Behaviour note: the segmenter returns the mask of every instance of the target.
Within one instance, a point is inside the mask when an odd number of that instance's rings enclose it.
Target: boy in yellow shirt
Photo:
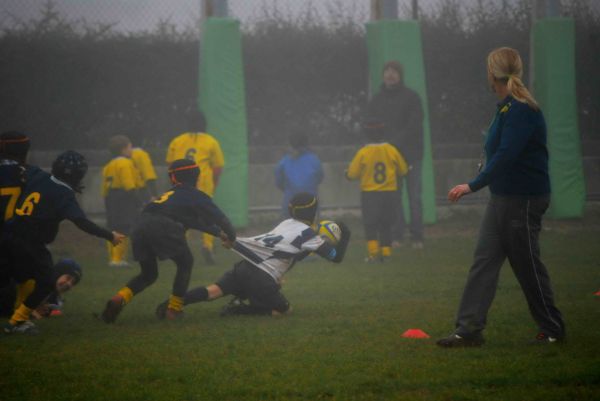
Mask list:
[[[132,145],[128,137],[120,134],[109,139],[109,150],[113,158],[103,168],[102,194],[105,201],[107,220],[107,225],[111,231],[117,231],[128,235],[134,218],[137,214],[140,203],[138,192],[140,178],[139,173],[131,159]],[[129,239],[125,238],[118,246],[108,243],[109,259],[109,265],[115,267],[125,267],[129,265],[126,259]]]
[[[398,183],[398,178],[407,174],[408,168],[405,160],[396,148],[383,140],[385,131],[384,123],[380,121],[371,121],[363,126],[369,143],[361,148],[355,155],[346,172],[347,178],[351,180],[360,179],[361,193],[361,208],[367,243],[368,256],[366,261],[370,263],[384,260],[385,257],[391,256],[391,223],[395,221],[394,212],[397,208],[395,203],[399,201],[395,195]]]
[[[219,142],[212,136],[205,132],[207,123],[204,114],[200,111],[193,112],[188,121],[189,130],[174,138],[170,143],[166,158],[167,165],[178,159],[186,159],[194,161],[200,167],[200,174],[196,187],[203,192],[212,198],[214,194],[221,173],[224,166],[224,157]],[[211,265],[215,263],[213,249],[214,237],[206,233],[202,233],[203,243],[202,253],[207,264]]]
[[[133,147],[131,153],[131,158],[138,172],[138,180],[136,184],[138,188],[138,192],[144,203],[156,199],[158,195],[156,184],[157,177],[150,155],[146,151],[139,147]]]

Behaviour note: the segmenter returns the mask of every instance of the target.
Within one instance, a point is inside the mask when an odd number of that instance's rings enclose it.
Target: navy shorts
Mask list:
[[[281,313],[288,311],[290,306],[288,301],[280,291],[280,285],[267,273],[246,260],[242,260],[234,265],[233,269],[226,272],[216,283],[221,289],[225,295],[231,294],[241,299],[248,299],[253,307],[263,308],[269,310],[274,310]]]
[[[183,225],[166,216],[150,213],[142,213],[138,220],[135,224],[131,234],[132,242],[132,249],[135,260],[140,261],[156,258],[163,260],[166,259],[172,259],[185,253],[190,253],[189,247],[185,235],[185,229]]]

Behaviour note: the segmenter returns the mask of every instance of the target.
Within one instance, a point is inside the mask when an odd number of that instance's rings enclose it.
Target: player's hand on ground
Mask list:
[[[112,234],[113,234],[113,238],[111,241],[112,244],[115,245],[115,246],[120,244],[126,237],[125,235],[120,233],[116,231],[113,231]]]
[[[463,196],[472,192],[468,184],[460,184],[451,189],[448,194],[448,198],[451,202],[455,202],[457,201]]]

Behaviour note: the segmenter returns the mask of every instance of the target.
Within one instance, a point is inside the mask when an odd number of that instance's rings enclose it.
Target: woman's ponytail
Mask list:
[[[488,72],[494,80],[506,82],[507,88],[510,94],[518,101],[526,103],[533,109],[538,110],[539,106],[535,99],[523,83],[521,78],[523,73],[523,67],[521,58],[517,50],[506,47],[501,47],[490,52],[487,59],[488,68]]]

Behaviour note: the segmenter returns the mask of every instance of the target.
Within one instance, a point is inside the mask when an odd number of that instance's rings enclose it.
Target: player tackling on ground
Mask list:
[[[213,300],[231,294],[237,298],[223,310],[222,315],[242,314],[247,315],[278,315],[290,311],[290,304],[280,291],[282,276],[292,268],[296,261],[300,260],[312,252],[330,261],[337,263],[342,262],[350,237],[350,231],[344,223],[337,223],[341,230],[341,238],[335,246],[322,238],[311,227],[314,221],[317,209],[317,197],[308,193],[299,193],[291,199],[289,205],[290,219],[286,219],[269,232],[258,236],[243,238],[237,238],[235,242],[224,241],[224,246],[229,247],[245,259],[234,265],[233,269],[225,273],[217,282],[206,287],[200,287],[187,292],[183,298],[184,304]],[[167,315],[168,300],[157,306],[156,315],[162,319]],[[248,304],[238,301],[238,300],[249,300]]]

